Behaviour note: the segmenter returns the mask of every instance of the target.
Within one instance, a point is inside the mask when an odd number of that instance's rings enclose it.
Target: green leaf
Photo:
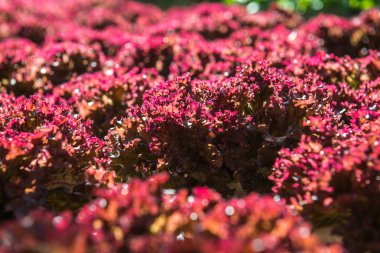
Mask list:
[[[235,1],[233,0],[223,0],[224,3],[230,5],[235,3]]]

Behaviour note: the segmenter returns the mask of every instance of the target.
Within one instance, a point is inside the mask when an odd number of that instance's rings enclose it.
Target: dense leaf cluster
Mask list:
[[[321,15],[305,21],[299,14],[274,7],[267,11],[250,14],[242,7],[208,3],[163,11],[153,6],[130,1],[48,0],[42,5],[33,0],[0,1],[0,252],[347,252],[380,252],[380,219],[377,211],[380,207],[380,74],[380,10],[373,9],[349,19],[331,15]]]

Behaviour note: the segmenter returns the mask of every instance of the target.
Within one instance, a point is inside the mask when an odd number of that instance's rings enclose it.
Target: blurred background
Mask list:
[[[332,13],[343,16],[350,16],[355,15],[362,10],[368,9],[376,7],[380,7],[380,0],[219,0],[215,0],[211,2],[222,2],[226,4],[239,4],[246,5],[249,12],[254,13],[258,11],[267,9],[271,4],[276,3],[281,7],[284,8],[298,11],[302,13],[306,16],[313,16],[319,13],[319,12]],[[157,5],[164,9],[170,8],[172,6],[181,6],[195,3],[206,2],[201,0],[142,0],[142,2],[149,2]]]

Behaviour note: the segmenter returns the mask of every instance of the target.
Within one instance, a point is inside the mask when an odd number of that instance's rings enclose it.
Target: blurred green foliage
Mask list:
[[[377,6],[378,8],[380,5],[380,0],[278,0],[274,1],[266,0],[224,0],[224,3],[231,4],[235,4],[235,3],[247,5],[247,9],[252,12],[267,9],[270,4],[276,1],[278,5],[284,8],[298,11],[308,16],[312,16],[318,14],[319,12],[332,13],[344,16],[349,16],[354,15],[363,10],[372,8]]]
[[[317,14],[320,12],[333,13],[338,15],[347,16],[355,15],[356,14],[363,10],[375,7],[380,7],[380,0],[223,0],[217,1],[211,1],[214,2],[223,2],[227,4],[239,4],[246,5],[248,11],[253,13],[258,11],[267,9],[272,3],[276,3],[281,7],[298,11],[307,16],[312,16]],[[180,6],[203,2],[202,0],[143,0],[143,2],[151,2],[165,9],[173,6],[180,5]]]

